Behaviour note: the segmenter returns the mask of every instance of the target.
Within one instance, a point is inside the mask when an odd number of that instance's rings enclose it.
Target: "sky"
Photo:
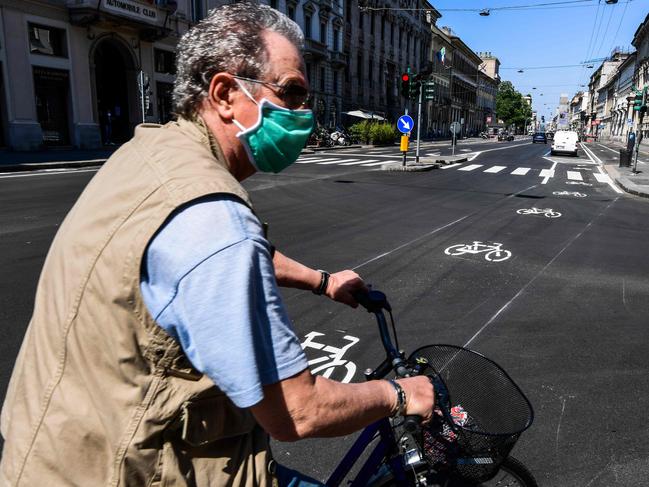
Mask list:
[[[428,0],[443,15],[437,22],[438,26],[449,26],[474,52],[489,51],[501,61],[500,75],[502,80],[510,80],[522,94],[531,94],[533,98],[533,109],[548,119],[554,115],[561,94],[566,94],[570,97],[580,90],[586,91],[590,75],[601,64],[601,60],[593,63],[593,70],[582,66],[559,68],[544,68],[548,66],[559,66],[579,64],[592,59],[605,58],[617,45],[625,50],[633,51],[631,44],[634,34],[649,12],[649,0],[619,0],[617,4],[607,5],[604,0],[580,0],[576,3],[565,3],[572,0]],[[480,16],[477,11],[452,11],[460,9],[482,9],[524,5],[537,5],[533,8],[491,11],[489,16]],[[554,6],[537,6],[538,4],[559,3]]]

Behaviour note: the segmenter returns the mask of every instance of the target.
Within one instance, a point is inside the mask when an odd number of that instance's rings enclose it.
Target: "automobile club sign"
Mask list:
[[[155,0],[103,0],[102,3],[105,11],[118,15],[153,24],[160,24],[164,21],[164,17],[155,5]]]

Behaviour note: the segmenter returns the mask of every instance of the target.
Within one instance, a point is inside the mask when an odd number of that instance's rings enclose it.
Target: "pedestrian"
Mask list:
[[[390,414],[419,414],[429,421],[435,396],[427,377],[345,384],[312,375],[279,293],[278,284],[312,291],[355,307],[353,292],[366,288],[360,276],[348,270],[331,274],[310,268],[284,256],[269,243],[241,181],[257,172],[279,172],[296,160],[313,127],[313,113],[305,107],[309,93],[301,51],[304,39],[298,26],[281,13],[264,5],[238,3],[217,8],[184,35],[178,46],[174,102],[178,120],[163,126],[139,125],[133,138],[111,157],[91,181],[62,224],[52,244],[39,281],[33,314],[13,373],[2,413],[1,432],[5,440],[0,473],[1,485],[219,486],[284,484],[302,476],[277,466],[271,459],[268,435],[287,442],[309,437],[346,435]]]

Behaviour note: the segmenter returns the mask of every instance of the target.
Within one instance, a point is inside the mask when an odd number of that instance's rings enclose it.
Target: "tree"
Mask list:
[[[514,125],[518,128],[524,128],[526,121],[531,120],[532,110],[528,103],[526,102],[521,93],[516,90],[510,81],[504,81],[499,85],[496,102],[496,111],[499,119],[503,120],[506,126]]]

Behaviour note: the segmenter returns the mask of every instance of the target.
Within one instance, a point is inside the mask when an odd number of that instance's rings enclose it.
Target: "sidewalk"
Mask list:
[[[598,144],[611,150],[617,152],[617,155],[611,154],[615,159],[603,160],[596,156],[601,162],[605,171],[618,186],[628,193],[643,197],[649,198],[649,150],[645,150],[644,146],[640,149],[637,168],[638,172],[633,174],[633,165],[630,167],[619,167],[619,149],[627,147],[625,145],[613,142],[592,142],[584,145],[590,149],[594,145]]]
[[[28,152],[0,151],[0,173],[49,169],[72,168],[95,166],[102,165],[119,146],[114,147],[94,150],[64,149],[56,149]]]

